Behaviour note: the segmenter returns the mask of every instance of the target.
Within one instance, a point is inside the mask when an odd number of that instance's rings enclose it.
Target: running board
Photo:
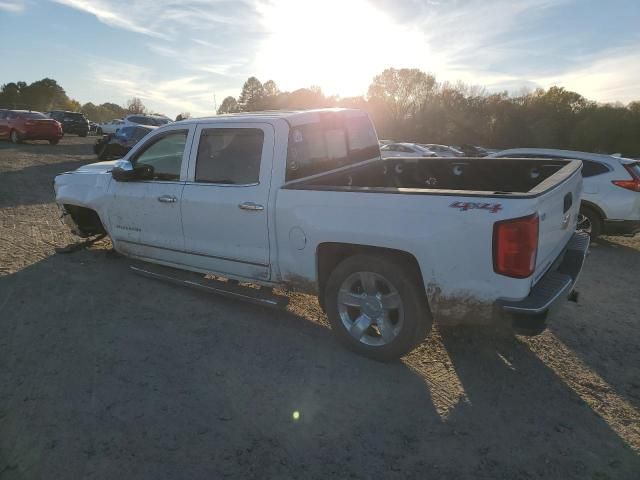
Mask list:
[[[132,265],[129,268],[135,273],[145,277],[163,281],[196,289],[223,296],[229,298],[240,300],[263,306],[285,309],[289,302],[289,298],[285,296],[273,294],[270,289],[262,287],[256,288],[242,286],[232,281],[224,281],[212,279],[207,279],[200,275],[190,272],[185,272],[173,268],[153,265],[145,268]],[[270,293],[265,293],[266,289]]]

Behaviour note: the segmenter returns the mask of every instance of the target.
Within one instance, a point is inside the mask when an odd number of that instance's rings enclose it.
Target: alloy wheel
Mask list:
[[[363,344],[371,346],[380,346],[389,344],[397,337],[403,327],[404,319],[403,301],[397,289],[386,278],[379,274],[371,272],[356,272],[347,277],[342,283],[338,292],[338,312],[343,325],[352,337]]]

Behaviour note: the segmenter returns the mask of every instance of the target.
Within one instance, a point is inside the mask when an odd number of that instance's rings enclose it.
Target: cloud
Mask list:
[[[166,79],[159,79],[157,75],[152,69],[138,65],[94,57],[89,63],[92,79],[101,85],[101,93],[107,97],[123,104],[127,98],[135,96],[140,97],[145,105],[154,111],[164,113],[173,116],[182,111],[188,111],[196,116],[207,116],[215,113],[214,102],[214,88],[205,76],[199,75],[189,75]],[[216,92],[218,103],[225,95],[237,93],[221,90]]]
[[[135,17],[130,15],[130,10],[127,8],[120,8],[112,2],[96,0],[52,0],[55,2],[94,15],[98,20],[107,25],[125,29],[134,32],[161,38],[166,37],[162,33],[155,30],[144,25],[144,22],[140,22]]]
[[[26,7],[26,2],[21,0],[0,0],[0,10],[6,11],[12,13],[20,13],[24,11]]]
[[[166,0],[53,0],[53,2],[73,8],[95,16],[97,20],[107,25],[165,40],[179,40],[187,32],[204,31],[224,25],[238,25],[246,21],[246,16],[238,15],[247,5],[245,1],[216,0],[193,0],[181,2]],[[233,14],[222,14],[228,10]]]
[[[488,91],[507,90],[517,92],[558,83],[597,100],[608,101],[638,97],[636,86],[640,61],[632,48],[597,52],[582,58],[566,47],[573,38],[576,45],[585,40],[587,33],[571,34],[546,26],[549,20],[557,20],[572,0],[430,0],[183,0],[51,0],[91,15],[106,25],[139,34],[148,54],[125,65],[111,59],[101,59],[93,70],[94,77],[113,94],[144,97],[154,109],[170,112],[185,110],[208,113],[214,91],[219,102],[226,95],[238,95],[245,79],[254,74],[262,80],[273,79],[286,91],[318,84],[327,94],[354,95],[365,94],[373,76],[388,67],[421,69],[434,74],[438,80],[486,86]],[[623,40],[615,36],[609,45],[619,45]],[[0,0],[1,5],[15,2]]]
[[[640,99],[640,84],[638,80],[640,76],[640,44],[615,49],[611,49],[595,54],[581,57],[578,61],[578,66],[555,75],[551,75],[535,79],[538,83],[546,87],[557,85],[577,92],[588,98],[608,103],[621,102],[626,103]]]

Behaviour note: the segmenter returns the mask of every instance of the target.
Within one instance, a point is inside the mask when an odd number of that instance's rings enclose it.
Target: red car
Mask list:
[[[54,145],[58,143],[63,134],[62,125],[55,120],[49,118],[40,112],[21,110],[0,110],[0,139],[9,139],[14,143],[19,143],[25,140],[48,140],[50,144]]]

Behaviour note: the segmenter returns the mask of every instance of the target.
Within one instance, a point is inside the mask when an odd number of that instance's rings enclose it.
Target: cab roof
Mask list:
[[[281,119],[296,125],[313,122],[318,120],[320,114],[333,112],[338,113],[343,113],[360,116],[366,114],[364,111],[356,109],[338,108],[321,108],[323,109],[299,110],[275,110],[252,112],[246,112],[226,114],[182,120],[178,123],[200,123],[206,121],[216,122],[223,121],[233,122],[238,120],[251,121],[278,120]]]

